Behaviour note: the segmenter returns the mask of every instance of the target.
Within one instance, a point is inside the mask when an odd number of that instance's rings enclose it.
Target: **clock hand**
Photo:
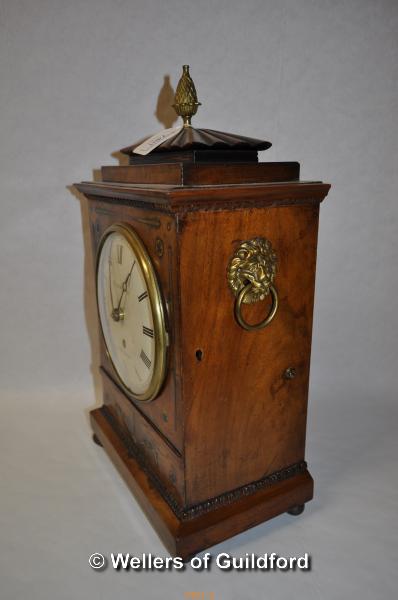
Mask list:
[[[113,311],[114,309],[114,305],[112,289],[112,285],[111,270],[111,261],[109,261],[109,277],[110,295],[111,302],[112,308]]]
[[[135,264],[135,259],[134,261],[131,268],[129,273],[122,285],[122,293],[120,297],[118,305],[117,310],[120,310],[120,308],[123,296],[127,291],[127,289],[128,283],[130,278]]]
[[[113,308],[112,314],[112,318],[116,321],[119,321],[124,319],[124,313],[122,309],[121,311],[121,305],[124,294],[127,293],[127,289],[130,278],[135,264],[135,259],[130,270],[127,276],[122,285],[122,292],[118,303],[117,308]]]

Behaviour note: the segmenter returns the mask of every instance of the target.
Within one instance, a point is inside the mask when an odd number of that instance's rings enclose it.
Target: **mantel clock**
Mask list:
[[[100,335],[103,406],[90,412],[96,441],[102,445],[123,476],[170,552],[186,559],[197,552],[282,513],[299,514],[313,495],[313,482],[305,461],[305,441],[319,206],[331,187],[318,181],[300,181],[298,162],[258,162],[258,152],[271,147],[267,141],[192,126],[191,119],[200,104],[186,65],[177,88],[174,107],[184,124],[120,151],[128,157],[128,166],[102,166],[102,181],[75,184],[88,201]]]

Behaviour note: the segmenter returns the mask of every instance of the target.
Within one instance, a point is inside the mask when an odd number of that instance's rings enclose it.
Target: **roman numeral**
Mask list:
[[[119,244],[118,244],[116,249],[117,251],[117,261],[120,265],[122,264],[123,252],[123,246]]]
[[[148,297],[148,292],[146,291],[144,292],[140,295],[138,297],[139,302],[140,302],[146,298]]]
[[[152,329],[145,326],[143,326],[143,334],[149,336],[147,337],[153,338],[154,336],[154,331]]]
[[[150,369],[151,365],[151,361],[147,356],[144,351],[145,350],[141,350],[140,356],[141,360],[142,360],[148,369]]]

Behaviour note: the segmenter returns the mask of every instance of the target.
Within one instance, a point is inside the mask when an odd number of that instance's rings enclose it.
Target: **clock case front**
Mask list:
[[[286,511],[299,513],[313,494],[313,483],[305,462],[305,441],[319,206],[329,190],[329,184],[299,181],[299,163],[258,163],[257,153],[271,144],[247,138],[228,140],[206,148],[201,131],[190,127],[176,149],[168,141],[145,158],[133,154],[133,147],[122,150],[129,158],[129,166],[102,167],[102,182],[85,182],[76,185],[88,201],[94,263],[103,232],[116,223],[129,224],[140,237],[153,264],[164,301],[169,339],[166,376],[159,394],[152,402],[144,403],[127,396],[121,387],[101,337],[101,371],[104,406],[91,412],[93,430],[151,520],[170,552],[185,558],[213,544]],[[276,284],[279,296],[279,307],[273,322],[262,330],[248,331],[240,326],[234,316],[234,297],[227,283],[227,266],[240,243],[261,236],[269,240],[277,256]],[[264,316],[268,299],[245,308],[248,321],[259,322]]]

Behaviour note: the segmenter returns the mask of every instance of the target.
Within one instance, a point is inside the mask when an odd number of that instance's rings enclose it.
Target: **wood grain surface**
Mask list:
[[[183,221],[180,247],[181,325],[184,412],[186,416],[185,431],[186,493],[188,503],[195,503],[264,476],[303,459],[304,454],[314,286],[318,221],[318,206],[255,209],[236,212],[191,213]],[[257,236],[263,236],[270,240],[277,256],[277,270],[275,284],[279,297],[279,309],[272,323],[263,330],[248,332],[238,325],[234,317],[234,297],[227,284],[226,272],[229,261],[239,243]],[[269,299],[246,307],[245,316],[252,324],[261,321],[269,310]],[[293,366],[298,373],[294,380],[283,379],[284,370]],[[199,349],[202,353],[202,360],[198,361],[196,355]]]

